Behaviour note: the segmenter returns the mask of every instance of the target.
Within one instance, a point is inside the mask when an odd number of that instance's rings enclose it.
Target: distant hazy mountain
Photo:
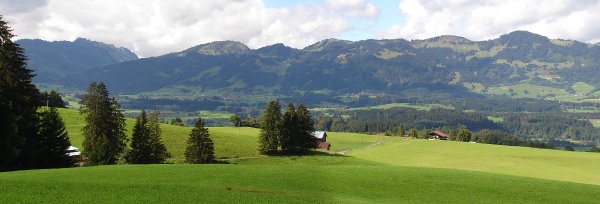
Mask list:
[[[79,77],[84,77],[76,85],[83,87],[91,80],[106,81],[111,91],[119,93],[134,93],[157,90],[164,87],[177,86],[196,87],[205,90],[223,90],[248,93],[270,92],[290,95],[300,92],[321,90],[350,93],[365,90],[397,93],[409,90],[418,90],[410,93],[425,94],[433,90],[443,93],[456,94],[476,94],[478,89],[509,84],[527,83],[568,89],[575,82],[584,82],[600,88],[600,46],[567,40],[555,40],[533,33],[516,31],[493,40],[481,41],[471,41],[465,38],[456,36],[442,36],[424,40],[367,40],[355,42],[332,39],[324,40],[300,50],[277,44],[257,49],[250,49],[241,43],[229,41],[215,42],[196,46],[186,50],[157,57],[129,61],[85,70]],[[48,64],[54,64],[51,57]],[[64,83],[75,82],[75,79]]]
[[[37,75],[33,80],[36,82],[62,83],[72,77],[74,73],[92,69],[101,66],[138,59],[137,55],[125,48],[118,48],[113,45],[92,41],[83,38],[79,38],[72,42],[68,41],[58,41],[50,42],[37,39],[35,40],[26,39],[16,41],[21,47],[25,49],[25,53],[28,58],[28,64],[29,68],[34,70]]]

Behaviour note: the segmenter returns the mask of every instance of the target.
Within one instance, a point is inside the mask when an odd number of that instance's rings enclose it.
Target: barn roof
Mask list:
[[[313,136],[318,139],[323,139],[325,137],[326,133],[325,131],[315,131],[314,133],[313,131]]]
[[[443,132],[436,130],[437,131],[433,131],[433,132],[429,134],[432,135],[437,135],[443,137],[449,137],[448,135]]]

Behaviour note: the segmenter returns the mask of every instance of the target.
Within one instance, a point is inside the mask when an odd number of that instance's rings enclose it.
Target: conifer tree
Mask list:
[[[208,129],[204,127],[204,123],[202,119],[198,118],[187,142],[187,145],[185,153],[186,162],[195,164],[206,163],[212,163],[214,160],[214,146],[212,140],[209,135]]]
[[[299,128],[297,116],[295,107],[294,107],[293,103],[288,103],[288,107],[283,115],[282,120],[282,125],[280,138],[279,142],[281,146],[281,150],[285,152],[291,153],[296,151],[300,145],[299,134]]]
[[[315,130],[314,125],[315,123],[307,108],[302,104],[300,104],[297,109],[296,113],[297,117],[297,122],[298,126],[297,131],[298,131],[297,135],[299,145],[297,150],[301,153],[309,151],[308,150],[316,148],[316,141],[313,135]]]
[[[38,136],[36,124],[38,119],[36,113],[39,102],[39,91],[32,83],[33,72],[26,67],[26,58],[23,53],[23,49],[11,40],[14,36],[12,30],[0,15],[0,171],[21,168],[27,168],[32,166],[31,161],[37,156],[35,148],[35,144]]]
[[[148,120],[147,127],[149,135],[149,143],[151,148],[150,163],[165,163],[166,159],[171,157],[171,154],[167,150],[162,140],[162,131],[160,127],[160,112],[157,110],[155,110],[149,114]]]
[[[84,138],[83,145],[84,147],[83,154],[87,160],[86,165],[94,165],[115,164],[120,154],[124,152],[126,146],[125,121],[119,105],[114,98],[109,98],[109,92],[103,82],[97,83],[93,82],[89,85],[87,93],[82,97],[80,111],[85,117],[86,124],[83,130]]]
[[[64,124],[56,108],[51,107],[40,112],[40,125],[38,131],[39,139],[36,148],[39,152],[35,162],[37,168],[45,168],[68,167],[73,166],[74,160],[67,155],[67,151],[70,145],[69,137]]]
[[[147,126],[147,117],[145,111],[146,110],[142,110],[136,121],[135,126],[134,124],[131,140],[131,149],[127,151],[127,154],[125,155],[125,159],[128,163],[137,164],[146,164],[151,163],[149,158],[151,153],[151,147],[149,141],[150,135],[149,137],[149,132]]]
[[[261,154],[268,154],[277,152],[281,133],[282,120],[281,111],[281,107],[277,101],[270,101],[267,105],[261,117],[260,127],[261,129],[259,137],[259,150]]]

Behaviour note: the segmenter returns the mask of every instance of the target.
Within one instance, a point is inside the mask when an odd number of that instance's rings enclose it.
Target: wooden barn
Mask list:
[[[438,130],[434,131],[428,134],[429,135],[429,139],[432,140],[448,140],[448,138],[449,136],[445,133],[441,131],[436,131]]]
[[[316,144],[316,148],[322,150],[330,150],[331,146],[326,140],[327,140],[327,133],[324,131],[317,131],[313,132],[313,134],[314,137],[317,142]]]

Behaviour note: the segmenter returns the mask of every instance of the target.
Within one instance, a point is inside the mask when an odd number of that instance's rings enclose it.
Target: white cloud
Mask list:
[[[525,30],[554,38],[573,39],[588,42],[595,42],[599,41],[600,25],[598,19],[600,19],[600,0],[489,0],[485,1],[475,0],[451,0],[447,1],[413,0],[404,0],[399,5],[400,12],[405,18],[405,23],[394,25],[379,34],[379,38],[397,38],[420,39],[449,34],[462,36],[475,40],[483,40],[497,37],[515,30]]]
[[[262,0],[181,0],[177,1],[161,0],[104,0],[100,1],[90,0],[40,0],[21,5],[13,0],[0,0],[0,6],[5,17],[10,23],[19,38],[39,38],[47,40],[72,40],[78,37],[82,37],[126,47],[143,56],[153,56],[182,50],[195,45],[220,40],[236,40],[255,48],[280,42],[293,47],[301,48],[325,38],[334,37],[351,29],[352,20],[356,18],[372,19],[377,17],[378,9],[371,4],[361,0],[327,2],[323,4],[301,4],[291,7],[274,8],[266,6]]]
[[[352,17],[364,17],[373,19],[379,17],[379,10],[376,6],[371,3],[368,3],[363,0],[326,0],[326,4],[329,8],[341,10],[345,15]]]

